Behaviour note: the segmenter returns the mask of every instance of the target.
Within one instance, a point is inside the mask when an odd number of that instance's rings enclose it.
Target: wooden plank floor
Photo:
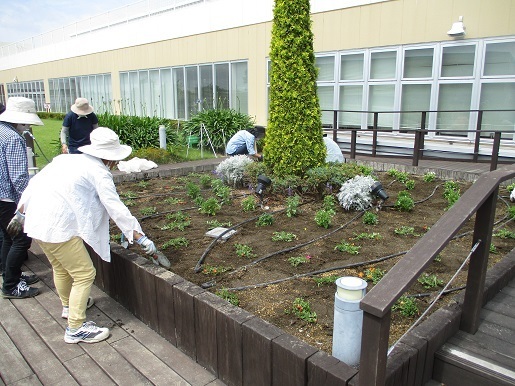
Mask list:
[[[66,322],[61,316],[61,304],[54,287],[50,265],[44,256],[31,253],[22,270],[38,274],[42,281],[32,285],[39,288],[41,292],[37,297],[26,299],[0,299],[0,385],[167,385],[224,386],[223,382],[148,327],[115,301],[95,286],[91,291],[96,303],[87,312],[87,318],[102,326],[109,327],[111,331],[110,337],[105,341],[93,344],[66,344],[63,339]]]
[[[450,361],[451,365],[464,367],[473,373],[484,374],[484,378],[493,385],[515,385],[515,278],[491,300],[484,307],[480,315],[481,320],[478,331],[473,335],[460,331],[445,343],[437,355]],[[463,375],[458,373],[451,373],[446,379],[442,379],[446,384],[453,385],[463,381]]]

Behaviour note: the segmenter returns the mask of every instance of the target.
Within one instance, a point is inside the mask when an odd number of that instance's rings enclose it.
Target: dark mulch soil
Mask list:
[[[313,278],[351,276],[366,277],[367,270],[371,268],[388,271],[445,212],[448,202],[443,196],[443,181],[426,182],[419,176],[411,176],[415,181],[415,188],[410,192],[416,204],[412,212],[401,212],[393,207],[399,192],[405,189],[405,185],[395,180],[385,172],[376,174],[390,197],[377,213],[379,221],[378,225],[365,225],[357,211],[346,211],[339,207],[328,230],[319,226],[314,221],[315,213],[322,208],[322,199],[312,196],[303,197],[298,216],[288,217],[285,212],[286,197],[265,193],[265,207],[249,212],[242,211],[241,200],[254,193],[247,189],[233,190],[231,203],[224,205],[215,217],[202,214],[186,194],[185,181],[194,181],[200,185],[198,174],[183,178],[153,179],[149,181],[118,184],[118,191],[133,213],[140,221],[145,232],[171,260],[173,272],[198,285],[210,286],[209,291],[216,292],[226,288],[239,299],[239,306],[322,350],[331,353],[335,287],[334,282],[318,285]],[[440,261],[432,263],[426,273],[434,274],[446,284],[469,254],[472,242],[473,218],[462,231],[465,235],[456,239],[440,255]],[[214,239],[205,235],[210,228],[209,222],[215,220],[235,226],[236,233],[224,242],[213,242]],[[309,323],[297,317],[290,311],[296,298],[306,299],[317,316],[317,323]],[[390,343],[395,342],[418,317],[408,318],[393,311]],[[498,252],[490,256],[490,264],[494,264],[515,246],[515,240],[494,237],[493,242]],[[173,221],[166,216],[179,211],[186,215],[191,223],[183,230],[161,230]],[[361,247],[356,255],[335,250],[335,246],[342,242],[348,242]],[[273,213],[274,223],[270,226],[256,226],[256,219],[264,213]],[[271,240],[275,232],[293,233],[297,238],[290,242]],[[161,248],[165,243],[180,237],[187,239],[188,246]],[[252,257],[237,256],[235,244],[246,245],[252,249]],[[508,203],[502,200],[498,200],[497,221],[506,217]],[[417,282],[408,293],[415,294],[441,290],[441,286],[428,290]],[[356,236],[364,233],[380,233],[381,240],[357,240]],[[415,235],[399,235],[394,231],[402,226],[413,227]],[[416,302],[421,313],[427,305],[430,297],[419,297]],[[295,267],[287,260],[292,257],[304,257],[306,262]],[[464,285],[467,271],[461,273],[451,287]],[[514,222],[503,222],[499,226],[514,232]],[[386,256],[393,257],[375,265],[369,261]],[[209,188],[201,191],[204,199],[214,195]],[[295,277],[300,274],[322,271],[328,271],[321,274]],[[442,297],[441,304],[451,300],[455,293]],[[276,253],[305,243],[303,247],[294,249],[286,253]],[[462,193],[469,187],[469,183],[459,183]],[[359,264],[354,268],[341,269],[348,264]],[[121,232],[112,226],[113,237]],[[149,216],[149,208],[155,208],[156,214]],[[134,199],[126,200],[126,195],[135,195]],[[201,265],[198,261],[203,255],[205,259]],[[256,264],[255,259],[266,258]],[[279,284],[266,284],[279,280]],[[374,285],[369,281],[368,290]]]

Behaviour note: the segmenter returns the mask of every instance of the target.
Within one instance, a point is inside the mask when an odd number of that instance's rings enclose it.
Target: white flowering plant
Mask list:
[[[237,155],[228,158],[223,161],[219,164],[215,170],[215,173],[221,178],[223,182],[230,186],[235,187],[241,187],[243,184],[243,179],[244,173],[246,166],[254,162],[254,161],[245,155]]]
[[[371,193],[371,187],[374,183],[375,179],[369,176],[358,175],[348,180],[344,183],[342,185],[337,196],[339,203],[345,210],[364,210],[372,206],[374,198]]]

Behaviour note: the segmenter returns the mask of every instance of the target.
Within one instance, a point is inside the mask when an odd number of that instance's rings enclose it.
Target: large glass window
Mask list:
[[[193,66],[189,67],[186,67],[186,105],[187,109],[186,114],[186,119],[189,119],[190,117],[198,112],[200,108],[200,104],[198,88],[198,81],[197,66]]]
[[[215,64],[215,99],[217,108],[229,108],[229,63],[224,63],[220,64]]]
[[[320,107],[322,110],[334,110],[334,86],[324,86],[318,85],[317,92],[319,99]],[[322,125],[330,125],[333,121],[333,116],[332,112],[324,111],[322,114]]]
[[[339,124],[344,127],[358,128],[361,127],[361,120],[362,114],[358,111],[362,111],[363,87],[362,85],[345,85],[340,87],[339,104],[339,110],[349,110],[355,112],[341,112],[339,118]]]
[[[457,46],[449,46],[443,48],[441,74],[442,77],[461,77],[472,76],[474,72],[475,52],[475,45],[461,45]]]
[[[504,42],[502,43],[490,43],[486,44],[486,48],[484,72],[484,76],[492,76],[515,75],[515,42]]]
[[[344,81],[347,80],[362,80],[364,72],[364,56],[363,52],[358,54],[350,54],[341,56],[340,65],[340,79]]]
[[[396,63],[397,51],[382,51],[380,52],[372,52],[371,56],[370,77],[372,79],[378,80],[383,79],[394,79],[396,76]]]
[[[402,84],[401,111],[417,111],[419,112],[407,113],[402,113],[400,121],[400,130],[421,128],[421,120],[422,114],[420,111],[430,111],[431,88],[431,84]],[[429,114],[426,115],[425,127],[428,128],[428,124]]]
[[[45,111],[45,105],[44,84],[43,80],[33,81],[15,82],[7,83],[7,96],[10,97],[12,96],[29,98],[33,100],[36,106],[37,111]],[[4,89],[2,85],[1,91],[3,96]],[[3,99],[5,103],[5,95]],[[4,105],[6,104],[2,102]]]
[[[433,73],[433,48],[428,48],[424,49],[407,49],[404,54],[404,63],[403,78],[428,78],[432,77]]]
[[[318,74],[317,81],[334,81],[335,77],[334,76],[334,56],[324,56],[322,57],[316,57],[315,64],[318,69]]]
[[[237,62],[231,64],[231,107],[237,111],[246,114],[248,111],[248,75],[247,62]]]
[[[480,107],[481,110],[509,110],[515,108],[515,83],[484,83],[481,88]],[[511,130],[512,133],[502,135],[502,139],[513,139],[513,133],[515,130],[515,111],[491,111],[493,112],[484,111],[482,119],[482,130]],[[491,136],[493,133],[485,133],[484,136]]]
[[[200,69],[200,97],[203,109],[213,108],[214,104],[213,103],[214,96],[213,89],[213,65],[203,65],[199,67]]]
[[[171,69],[169,68],[167,69],[161,69],[160,73],[161,77],[162,86],[161,99],[161,107],[162,111],[161,116],[164,117],[174,117],[174,108],[173,87],[171,73]]]
[[[184,75],[184,67],[176,68],[172,69],[173,78],[173,82],[174,98],[176,102],[175,107],[174,117],[177,119],[186,119],[186,100],[185,96]]]
[[[160,79],[159,70],[149,70],[149,91],[150,97],[149,112],[149,116],[156,116],[161,117],[163,116],[162,112],[161,95],[161,83]]]
[[[369,103],[368,110],[375,112],[392,111],[394,110],[395,90],[395,85],[389,84],[384,85],[380,84],[381,85],[371,85],[369,88]],[[378,128],[387,129],[393,129],[393,114],[386,113],[378,114]],[[369,128],[373,127],[374,119],[374,114],[370,113],[369,112],[367,124]]]
[[[466,111],[471,109],[472,84],[466,83],[454,83],[452,84],[441,84],[439,89],[438,106],[438,111],[448,111],[438,113],[436,127],[439,135],[447,134],[457,136],[467,136],[467,133],[461,133],[461,131],[469,129],[470,112]]]

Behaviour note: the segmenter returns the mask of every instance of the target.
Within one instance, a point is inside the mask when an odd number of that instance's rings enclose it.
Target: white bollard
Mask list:
[[[160,148],[165,149],[166,149],[166,129],[164,125],[160,125],[159,128],[159,136]]]
[[[361,343],[363,316],[363,311],[359,308],[359,304],[366,292],[367,282],[359,278],[353,277],[341,277],[336,280],[337,290],[335,294],[334,319],[333,336],[332,356],[351,366],[355,366],[359,365],[360,354],[361,350]]]

